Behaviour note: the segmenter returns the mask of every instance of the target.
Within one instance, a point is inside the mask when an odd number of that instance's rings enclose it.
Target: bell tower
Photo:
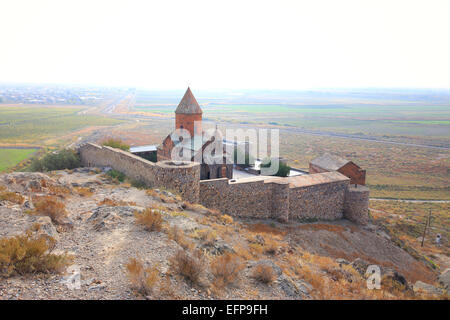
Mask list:
[[[195,135],[202,135],[202,128],[201,124],[202,118],[202,110],[196,100],[189,87],[188,87],[186,91],[175,112],[175,129],[184,129],[189,131],[192,137]],[[194,122],[197,122],[197,128],[194,127]]]

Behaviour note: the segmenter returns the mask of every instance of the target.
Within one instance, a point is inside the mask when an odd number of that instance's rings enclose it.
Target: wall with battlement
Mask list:
[[[165,187],[179,192],[185,200],[194,203],[200,203],[208,208],[216,209],[225,214],[242,217],[267,218],[276,219],[280,221],[327,220],[335,220],[344,217],[359,224],[366,224],[368,219],[368,207],[369,191],[366,187],[349,185],[350,179],[337,172],[329,172],[283,178],[258,176],[236,180],[226,178],[206,180],[200,180],[200,164],[192,162],[184,162],[179,165],[171,161],[151,162],[127,152],[109,147],[89,143],[82,146],[79,150],[82,162],[85,166],[110,167],[123,173],[131,178],[142,182],[151,187]]]
[[[192,162],[185,162],[180,165],[169,161],[165,161],[154,163],[125,151],[105,146],[100,146],[90,143],[88,143],[80,147],[79,151],[83,165],[88,166],[103,167],[107,166],[123,173],[129,177],[145,184],[151,187],[164,187],[179,192],[185,200],[192,202],[199,202],[199,196],[200,164]]]
[[[348,179],[340,181],[329,182],[294,188],[290,188],[290,201],[289,203],[290,219],[301,220],[335,220],[343,218],[343,213],[345,197],[345,192],[349,183]]]
[[[219,210],[223,213],[241,217],[272,218],[282,220],[287,220],[288,211],[288,207],[280,203],[279,199],[286,196],[285,192],[281,192],[281,189],[286,188],[286,184],[279,184],[267,182],[262,178],[256,177],[236,180],[229,180],[225,178],[200,181],[200,203],[206,207]]]
[[[336,172],[329,172],[312,175],[291,177],[287,178],[268,178],[260,177],[241,179],[235,181],[224,179],[204,180],[200,182],[200,203],[206,207],[216,209],[224,213],[241,217],[272,218],[282,221],[295,220],[301,221],[310,219],[325,220],[334,220],[343,218],[346,196],[346,191],[349,186],[350,179]],[[355,216],[364,212],[356,208],[352,211]]]

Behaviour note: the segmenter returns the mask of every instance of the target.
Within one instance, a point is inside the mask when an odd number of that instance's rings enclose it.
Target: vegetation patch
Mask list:
[[[42,172],[58,170],[71,169],[77,168],[81,166],[81,160],[78,154],[74,150],[64,149],[59,151],[46,154],[43,158],[39,159],[33,159],[33,160],[30,166],[30,171],[35,171]]]
[[[8,148],[0,148],[0,172],[4,171],[15,166],[26,159],[32,154],[38,150],[39,149],[17,148],[18,149]]]
[[[211,271],[215,279],[213,284],[217,287],[220,288],[224,287],[228,285],[237,283],[239,276],[241,272],[245,267],[242,259],[238,256],[234,254],[230,253],[226,253],[223,255],[219,256],[214,259],[211,265]]]
[[[49,216],[54,224],[61,224],[67,216],[67,212],[64,203],[60,201],[54,196],[44,196],[38,197],[33,199],[34,205],[35,207],[34,214],[39,215]]]
[[[272,267],[273,266],[263,264],[259,264],[254,267],[253,272],[252,274],[255,279],[263,283],[268,284],[272,283],[275,280],[276,276],[275,272]]]
[[[0,275],[3,277],[10,277],[18,274],[20,275],[40,273],[57,273],[62,271],[72,260],[68,255],[61,255],[50,253],[49,250],[48,238],[42,237],[36,239],[32,237],[32,231],[27,231],[25,235],[21,235],[10,238],[4,238],[0,239]]]
[[[159,280],[159,272],[157,268],[151,267],[145,268],[143,262],[140,260],[135,258],[131,258],[126,266],[128,277],[132,285],[133,289],[146,296],[150,295],[153,291],[155,286]]]
[[[114,148],[120,149],[125,151],[129,151],[130,149],[130,145],[126,144],[126,143],[119,139],[110,138],[101,143],[104,146],[108,146]]]
[[[148,208],[141,212],[135,212],[134,215],[136,219],[136,223],[143,225],[145,230],[150,231],[161,231],[163,223],[163,220],[161,211],[157,209],[152,208]]]
[[[0,189],[0,201],[9,201],[13,203],[21,205],[24,203],[25,199],[23,196],[17,193],[13,192],[5,191],[1,191]]]
[[[206,263],[203,253],[199,250],[187,251],[189,250],[178,250],[172,258],[171,256],[170,263],[171,269],[174,273],[182,276],[186,279],[196,284],[200,284],[200,278],[203,273]]]

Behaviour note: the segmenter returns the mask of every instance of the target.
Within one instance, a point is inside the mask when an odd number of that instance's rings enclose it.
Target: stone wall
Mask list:
[[[368,215],[369,195],[369,190],[367,187],[359,185],[351,185],[347,188],[345,196],[344,215],[345,218],[358,224],[362,224],[363,225],[367,224],[369,219]]]
[[[295,188],[290,188],[290,200],[289,205],[290,219],[301,220],[315,219],[322,220],[334,220],[342,218],[344,206],[345,194],[349,181],[347,179],[342,181],[328,182]]]
[[[256,177],[247,179],[231,180],[224,178],[200,181],[200,203],[206,207],[219,210],[223,213],[243,217],[272,218],[277,218],[277,214],[273,214],[272,205],[273,191],[274,185],[270,183],[266,183],[263,179]]]
[[[84,166],[106,167],[107,166],[123,173],[127,176],[131,178],[146,184],[150,187],[162,187],[174,190],[180,193],[184,199],[194,203],[199,201],[200,164],[192,162],[184,162],[181,164],[177,164],[170,161],[163,161],[154,163],[124,151],[106,146],[99,146],[88,142],[79,149],[81,159]]]
[[[185,200],[194,203],[200,203],[206,207],[219,210],[223,213],[241,217],[270,218],[282,221],[315,219],[322,220],[335,220],[344,217],[358,224],[366,224],[368,219],[369,189],[363,186],[349,185],[350,179],[337,172],[329,172],[284,178],[276,177],[264,177],[258,176],[236,180],[224,178],[207,180],[200,180],[200,164],[192,162],[175,163],[171,161],[162,161],[154,163],[124,151],[108,147],[88,143],[79,148],[83,165],[101,167],[108,166],[123,173],[131,178],[142,182],[151,187],[162,187],[174,190],[180,193]]]
[[[224,179],[204,180],[200,182],[200,203],[206,207],[216,209],[224,213],[240,217],[273,218],[281,221],[314,219],[325,220],[335,220],[343,217],[346,194],[350,179],[336,172],[328,172],[315,175],[301,176],[286,178],[268,178],[260,177],[231,180]]]

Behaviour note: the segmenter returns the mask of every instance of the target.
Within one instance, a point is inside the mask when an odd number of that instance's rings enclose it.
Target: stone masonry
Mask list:
[[[344,214],[345,218],[358,224],[367,225],[369,218],[368,214],[369,196],[369,190],[367,187],[359,185],[352,185],[347,188],[345,197]]]
[[[335,220],[344,217],[358,224],[366,224],[368,220],[368,207],[369,191],[367,187],[349,185],[349,178],[337,172],[329,172],[283,178],[279,177],[266,177],[258,176],[236,180],[225,178],[206,180],[200,180],[200,164],[193,162],[176,163],[169,160],[153,163],[130,153],[114,148],[87,143],[78,149],[84,166],[110,167],[125,174],[131,178],[144,183],[150,187],[164,187],[179,192],[184,199],[193,203],[199,203],[208,208],[216,209],[225,214],[242,217],[275,219],[284,222],[295,220],[299,221],[310,220]]]
[[[125,151],[105,146],[100,146],[90,143],[88,143],[80,147],[79,151],[82,162],[84,166],[110,167],[125,174],[131,178],[144,183],[150,187],[165,187],[177,191],[187,200],[194,203],[199,201],[200,164],[193,162],[184,162],[181,164],[176,164],[171,161],[165,161],[154,163]]]

